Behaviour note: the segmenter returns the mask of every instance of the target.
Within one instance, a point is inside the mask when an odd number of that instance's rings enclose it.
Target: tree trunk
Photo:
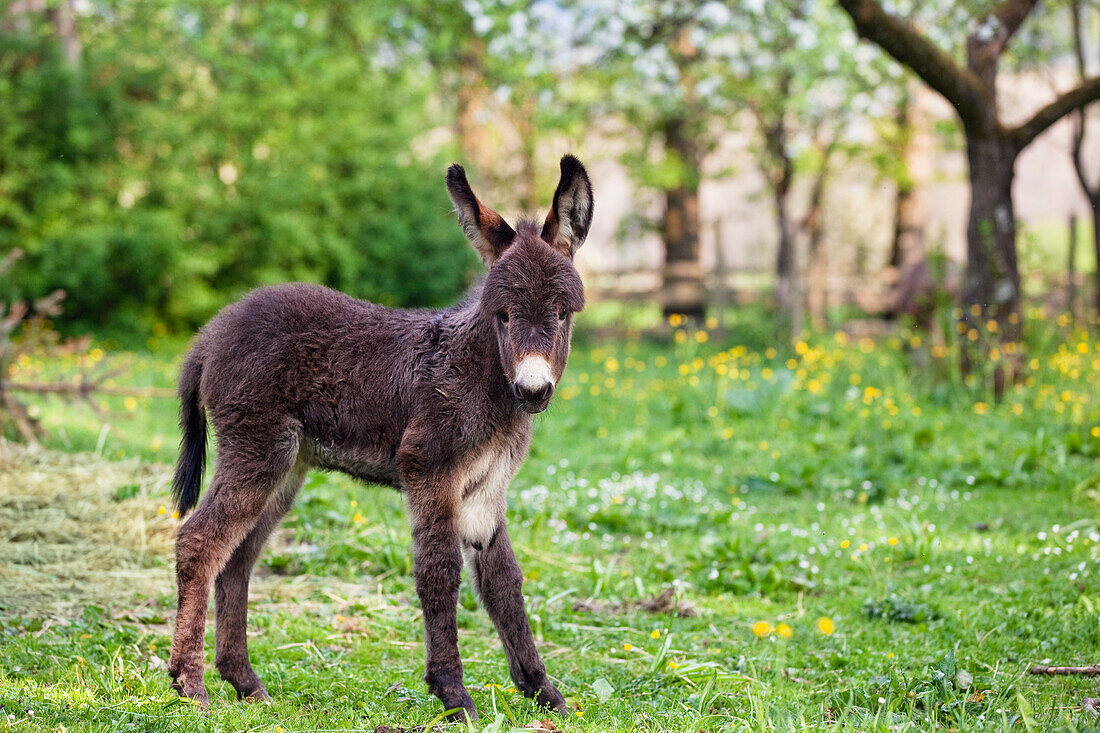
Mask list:
[[[1017,265],[1015,215],[1011,191],[1018,148],[1008,136],[1001,132],[966,130],[972,198],[967,229],[968,258],[962,303],[961,368],[966,375],[990,362],[992,350],[1002,344],[1018,342],[1022,332],[1020,278]],[[999,399],[1018,372],[1018,355],[1002,361],[993,361],[990,375],[995,396]]]
[[[665,209],[662,221],[661,232],[665,247],[665,262],[663,272],[663,309],[666,317],[676,313],[701,322],[705,317],[705,288],[699,255],[700,226],[698,193],[700,160],[694,141],[686,132],[684,120],[674,119],[665,125],[665,142],[668,153],[678,159],[682,173],[680,182],[675,186],[665,190]]]
[[[1096,260],[1096,268],[1095,277],[1096,279],[1094,297],[1097,314],[1097,319],[1100,320],[1100,196],[1092,201],[1092,209],[1091,207],[1093,229],[1094,245]]]
[[[778,331],[782,332],[784,325],[791,327],[791,335],[796,335],[801,327],[801,305],[797,282],[798,266],[796,233],[791,211],[790,194],[794,176],[794,166],[786,148],[787,132],[781,117],[769,121],[761,111],[757,111],[757,119],[761,127],[767,161],[762,167],[772,194],[778,238],[775,272],[775,303],[778,316]],[[789,78],[780,80],[779,93],[784,95],[789,87]]]
[[[823,170],[813,192],[804,224],[808,245],[808,260],[806,284],[807,298],[807,308],[813,329],[821,330],[828,327],[828,265],[825,247],[825,236],[823,212],[824,178],[826,174]]]
[[[972,196],[967,229],[968,259],[963,301],[966,311],[963,318],[980,317],[983,322],[995,319],[1005,325],[1018,327],[1021,295],[1016,253],[1016,226],[1012,193],[1014,167],[1018,151],[1012,141],[1003,134],[967,131],[969,174]],[[1003,338],[1014,339],[1019,335],[1010,329],[1003,331]]]
[[[518,185],[519,205],[522,212],[535,212],[538,204],[536,193],[536,161],[538,137],[538,131],[535,124],[536,107],[534,97],[529,94],[524,96],[514,115],[516,131],[519,136],[521,170]]]
[[[665,191],[666,205],[661,227],[661,231],[665,246],[665,263],[663,273],[664,315],[680,314],[695,320],[703,320],[705,316],[705,290],[699,258],[699,214],[698,193],[685,185]]]
[[[789,308],[789,304],[794,294],[794,280],[796,265],[795,238],[792,229],[788,208],[787,191],[776,190],[773,195],[775,208],[776,224],[778,231],[778,245],[776,259],[776,304],[779,311],[786,312]]]
[[[456,102],[455,133],[464,158],[465,163],[479,169],[480,175],[485,176],[491,172],[491,166],[485,165],[483,160],[485,129],[485,125],[480,123],[478,117],[483,111],[483,105],[488,95],[484,82],[485,76],[484,59],[486,51],[484,41],[471,31],[470,37],[464,44],[458,58],[459,63],[458,86],[456,92]]]

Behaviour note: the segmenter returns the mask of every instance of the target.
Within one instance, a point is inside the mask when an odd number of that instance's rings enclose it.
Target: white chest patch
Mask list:
[[[461,538],[470,544],[483,545],[489,541],[504,518],[506,505],[506,492],[515,470],[514,460],[507,450],[488,450],[472,461],[461,484],[463,493],[458,515],[458,527]]]

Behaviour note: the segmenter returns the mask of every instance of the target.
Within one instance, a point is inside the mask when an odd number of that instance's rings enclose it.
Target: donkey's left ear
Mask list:
[[[593,214],[593,196],[591,183],[584,167],[576,157],[567,154],[560,161],[561,177],[555,192],[551,208],[546,218],[541,234],[542,239],[571,259],[585,240],[589,231]]]
[[[515,232],[499,214],[481,203],[472,190],[462,167],[456,164],[448,168],[446,182],[448,192],[465,235],[477,251],[486,266],[491,266],[502,254],[515,238]]]

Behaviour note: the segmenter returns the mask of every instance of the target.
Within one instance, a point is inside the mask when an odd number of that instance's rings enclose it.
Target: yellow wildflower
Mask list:
[[[835,628],[833,621],[827,617],[822,617],[817,620],[816,625],[819,632],[826,635],[830,635],[834,632]]]
[[[752,631],[758,638],[762,638],[771,634],[775,630],[770,622],[761,620],[755,623],[751,627]]]

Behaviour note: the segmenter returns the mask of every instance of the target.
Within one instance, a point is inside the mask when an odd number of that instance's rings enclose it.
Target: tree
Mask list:
[[[74,68],[45,13],[23,13],[0,38],[0,248],[0,254],[18,245],[27,254],[0,283],[0,299],[35,300],[57,288],[65,289],[67,328],[109,324],[121,333],[144,333],[155,321],[188,330],[249,288],[286,280],[315,280],[391,306],[438,305],[451,301],[476,275],[476,262],[447,213],[442,150],[422,142],[423,134],[441,118],[423,62],[392,24],[397,3],[346,4],[318,2],[231,4],[208,0],[149,3],[142,0],[109,0],[76,6],[82,57]]]
[[[800,281],[799,237],[805,237],[808,251],[808,288],[811,315],[817,326],[824,326],[824,203],[831,170],[837,156],[849,152],[848,140],[856,117],[881,114],[884,94],[871,95],[871,89],[890,90],[895,85],[883,83],[892,71],[883,64],[860,64],[843,48],[857,43],[849,28],[838,17],[811,0],[778,0],[761,4],[746,4],[738,10],[737,21],[741,28],[731,86],[726,93],[745,102],[756,123],[756,143],[752,149],[772,199],[778,235],[776,258],[776,306],[794,335],[801,330],[803,303]],[[807,199],[802,216],[795,215],[794,194],[798,177],[807,177]]]
[[[1090,183],[1090,178],[1084,159],[1084,143],[1089,118],[1084,109],[1079,109],[1075,112],[1072,155],[1075,172],[1082,190],[1090,204],[1096,261],[1096,274],[1095,307],[1100,318],[1100,175],[1094,184]],[[1087,78],[1087,65],[1084,39],[1085,17],[1086,13],[1084,4],[1079,0],[1072,0],[1070,8],[1074,56],[1079,77],[1082,84]]]
[[[663,0],[603,0],[599,3],[574,3],[582,55],[591,54],[599,61],[588,73],[604,91],[592,108],[623,121],[639,133],[624,159],[641,184],[659,189],[664,203],[659,228],[666,256],[662,274],[662,307],[666,316],[677,314],[700,320],[706,311],[706,295],[700,258],[699,186],[703,178],[703,164],[722,133],[728,129],[739,107],[737,101],[719,92],[728,75],[733,52],[733,15],[724,3]]]
[[[908,19],[887,11],[878,0],[838,0],[839,5],[851,18],[860,36],[877,44],[892,57],[909,68],[954,106],[962,125],[967,147],[971,201],[967,232],[968,261],[963,292],[963,319],[968,325],[967,334],[980,345],[988,343],[979,336],[1001,327],[988,328],[991,322],[1004,323],[1001,339],[1014,340],[1019,337],[1021,292],[1016,249],[1016,227],[1012,191],[1015,162],[1020,152],[1060,118],[1100,98],[1100,76],[1084,80],[1075,88],[1060,95],[1021,124],[1012,127],[1004,124],[998,111],[996,81],[1000,61],[1020,28],[1035,8],[1039,0],[1003,0],[980,13],[965,40],[966,62],[960,63]],[[964,368],[971,367],[971,349],[964,349]],[[997,387],[1003,387],[1003,374],[996,371]]]

